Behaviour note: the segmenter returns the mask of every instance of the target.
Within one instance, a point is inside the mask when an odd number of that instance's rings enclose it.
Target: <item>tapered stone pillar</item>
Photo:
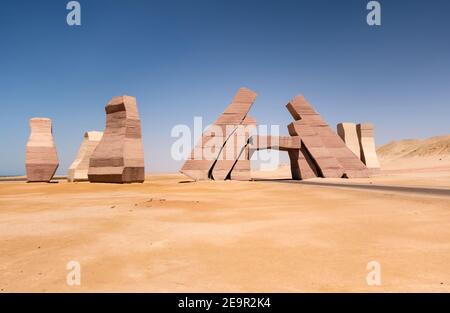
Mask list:
[[[26,173],[28,182],[49,182],[53,177],[59,165],[57,153],[52,133],[52,121],[48,118],[32,118],[29,123],[31,132],[26,147]]]

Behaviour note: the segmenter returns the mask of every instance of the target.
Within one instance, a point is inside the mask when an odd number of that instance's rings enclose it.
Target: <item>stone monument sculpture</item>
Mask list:
[[[256,121],[247,115],[256,97],[255,93],[248,89],[241,88],[223,114],[202,134],[202,138],[192,151],[190,157],[183,166],[180,172],[195,180],[210,179],[218,180],[231,179],[250,180],[250,158],[254,151],[265,149],[275,149],[289,152],[292,179],[305,179],[319,177],[352,178],[369,177],[370,171],[361,161],[358,155],[348,148],[344,142],[306,100],[303,96],[297,96],[286,105],[295,121],[288,125],[289,136],[260,136],[255,133]],[[359,154],[359,143],[355,127],[352,140],[357,142],[353,148]],[[347,132],[348,127],[343,125],[344,137],[350,136]]]
[[[106,126],[101,139],[94,151],[90,159],[88,173],[88,178],[90,182],[116,183],[124,183],[145,182],[144,155],[141,134],[141,124],[135,97],[125,95],[112,98],[105,108],[106,114]]]
[[[56,148],[52,132],[52,121],[48,118],[32,118],[29,123],[31,132],[26,147],[26,174],[28,182],[49,182],[53,177],[59,165]]]

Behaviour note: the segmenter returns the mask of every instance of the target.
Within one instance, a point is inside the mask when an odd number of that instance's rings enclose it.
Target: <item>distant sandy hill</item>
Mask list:
[[[450,155],[450,134],[445,136],[441,136],[433,137],[427,139],[421,140],[411,139],[396,141],[391,142],[378,148],[377,151],[379,157],[385,159],[403,158],[414,157],[418,157],[441,156]]]
[[[415,139],[410,139],[391,142],[377,149],[377,153],[381,163],[382,169],[386,170],[401,169],[405,169],[409,168],[413,169],[424,168],[446,168],[450,166],[450,135],[444,135],[421,140]]]
[[[395,141],[389,143],[378,148],[377,152],[381,165],[381,167],[385,174],[416,174],[430,173],[434,175],[448,175],[450,172],[450,135],[444,135],[421,140],[419,139],[410,139]],[[256,170],[252,171],[252,177],[258,179],[273,178],[271,179],[284,178],[291,178],[290,167],[288,164],[281,164],[278,168],[271,171],[264,171]]]

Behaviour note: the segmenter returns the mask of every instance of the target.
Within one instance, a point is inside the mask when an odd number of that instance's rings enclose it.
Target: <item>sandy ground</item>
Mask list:
[[[295,184],[259,182],[189,182],[181,175],[150,176],[145,184],[119,185],[80,183],[29,184],[22,182],[0,182],[0,288],[2,292],[23,291],[141,291],[157,292],[208,291],[278,291],[289,292],[314,291],[450,291],[450,198],[442,197],[310,186]],[[409,184],[416,177],[415,185],[450,187],[450,172],[430,170],[426,177],[421,174],[381,175],[374,179],[381,183]],[[67,263],[74,260],[81,264],[81,286],[66,285]],[[375,260],[381,264],[381,286],[367,286],[367,263]]]

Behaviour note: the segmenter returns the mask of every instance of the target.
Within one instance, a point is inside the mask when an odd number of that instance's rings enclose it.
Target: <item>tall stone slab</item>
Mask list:
[[[49,182],[53,177],[59,165],[59,163],[56,148],[52,132],[52,121],[48,118],[33,118],[29,120],[30,134],[26,147],[26,173],[28,182]]]
[[[90,131],[84,133],[83,141],[80,147],[76,158],[71,165],[68,171],[68,176],[67,178],[69,182],[86,181],[88,180],[88,175],[89,165],[90,159],[95,149],[99,143],[103,135],[103,132],[94,131]]]
[[[349,149],[360,159],[361,159],[360,146],[356,127],[355,123],[344,122],[346,123],[341,123],[337,124],[337,133],[344,142]]]
[[[90,159],[88,174],[88,178],[90,182],[116,183],[132,183],[137,182],[141,183],[145,180],[144,157],[141,133],[141,124],[135,97],[125,95],[112,98],[105,108],[106,114],[106,126],[101,140],[94,151]]]
[[[240,88],[229,105],[218,119],[203,133],[201,138],[192,151],[190,156],[183,165],[180,172],[195,180],[201,180],[212,179],[216,180],[233,179],[245,180],[250,179],[250,165],[248,149],[249,130],[256,125],[256,121],[247,114],[256,98],[256,93],[246,88]]]
[[[359,140],[361,157],[362,162],[370,169],[372,173],[377,173],[380,169],[380,164],[377,156],[374,135],[374,128],[373,124],[367,123],[361,123],[356,126]]]
[[[309,167],[307,172],[311,173],[316,172],[322,177],[345,177],[350,178],[365,177],[369,177],[370,172],[367,168],[353,152],[349,149],[338,135],[334,132],[320,115],[306,100],[303,96],[297,96],[288,103],[286,107],[291,114],[295,121],[287,126],[291,136],[299,136],[304,147],[303,154],[305,160],[310,159],[315,167],[309,166],[309,162],[304,162],[299,159],[297,162]]]

